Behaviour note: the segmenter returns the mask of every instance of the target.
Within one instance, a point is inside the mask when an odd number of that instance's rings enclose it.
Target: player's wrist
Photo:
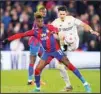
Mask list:
[[[92,35],[94,31],[94,30],[90,29],[89,31]]]

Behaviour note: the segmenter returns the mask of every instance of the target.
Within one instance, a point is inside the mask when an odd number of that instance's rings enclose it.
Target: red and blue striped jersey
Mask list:
[[[60,46],[58,41],[54,36],[53,34],[58,32],[58,29],[56,28],[52,25],[44,25],[43,27],[39,29],[39,28],[36,30],[33,29],[25,32],[26,33],[19,33],[12,36],[8,38],[9,41],[20,38],[28,36],[33,36],[39,40],[37,41],[41,41],[40,42],[44,48],[47,52],[53,52],[58,50],[59,48],[60,50]],[[33,39],[34,41],[34,38]]]
[[[59,49],[60,49],[60,47],[58,41],[54,36],[53,33],[57,33],[58,32],[57,28],[56,28],[51,25],[48,25],[44,26],[40,29],[38,31],[34,31],[33,34],[38,40],[39,38],[39,40],[43,46],[46,51],[49,52],[53,52]]]
[[[32,42],[33,46],[35,46],[41,42],[34,36],[31,36],[28,42],[29,46]],[[34,31],[38,30],[38,28],[36,24],[35,25],[35,21],[34,21],[32,29],[34,29]]]

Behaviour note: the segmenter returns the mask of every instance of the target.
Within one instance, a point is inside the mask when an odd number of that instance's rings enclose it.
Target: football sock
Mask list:
[[[85,80],[83,76],[82,78],[82,76],[78,69],[75,67],[70,63],[68,66],[69,69],[80,79],[83,84],[87,81]]]
[[[71,86],[70,79],[69,81],[69,76],[65,68],[61,68],[63,69],[60,69],[60,73],[65,82],[66,86],[67,87]]]
[[[33,68],[34,64],[30,63],[29,65],[28,74],[28,82],[31,82],[33,77],[33,70],[34,72]]]
[[[35,72],[35,80],[36,86],[39,90],[40,88],[40,73],[41,73],[40,69],[37,69],[36,67]]]
[[[40,88],[40,75],[35,75],[35,78],[36,86],[39,90]]]

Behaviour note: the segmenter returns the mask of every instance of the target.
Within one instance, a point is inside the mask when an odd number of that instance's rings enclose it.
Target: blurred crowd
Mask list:
[[[6,1],[0,1],[0,18],[1,16],[0,23],[0,40],[2,40],[16,33],[20,32],[24,32],[30,29],[32,29],[33,24],[34,20],[34,12],[38,11],[41,7],[45,7],[47,10],[47,14],[46,18],[48,19],[47,23],[51,23],[56,17],[57,19],[57,7],[60,5],[64,5],[67,7],[68,11],[68,15],[71,15],[77,18],[90,25],[95,31],[100,33],[101,35],[101,1],[93,1],[83,0],[79,1],[71,0],[64,1],[60,0],[54,1],[50,0],[46,1],[14,1],[8,0]],[[87,32],[82,32],[84,31],[83,28],[78,27],[78,31],[80,39],[80,44],[78,49],[76,50],[79,51],[100,51],[100,36],[98,37]],[[3,49],[1,50],[14,50],[18,49],[23,50],[29,50],[28,41],[29,37],[24,37],[26,38],[19,39],[7,44],[1,48]],[[21,47],[19,46],[20,44],[21,46]]]

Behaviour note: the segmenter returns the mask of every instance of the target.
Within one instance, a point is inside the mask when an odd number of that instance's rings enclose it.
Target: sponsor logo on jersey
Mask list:
[[[72,26],[68,28],[59,28],[59,31],[67,31],[72,29],[74,27]]]

